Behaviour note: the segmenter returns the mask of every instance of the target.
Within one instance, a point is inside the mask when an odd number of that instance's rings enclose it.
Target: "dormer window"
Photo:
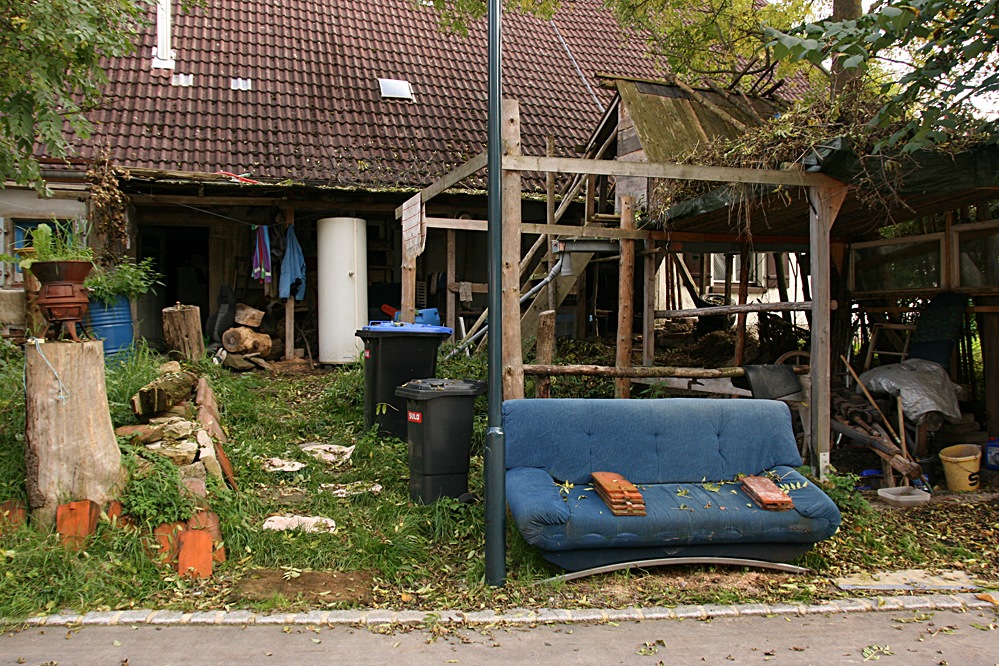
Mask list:
[[[413,95],[412,88],[409,82],[405,80],[378,78],[380,89],[382,99],[393,99],[414,100]]]

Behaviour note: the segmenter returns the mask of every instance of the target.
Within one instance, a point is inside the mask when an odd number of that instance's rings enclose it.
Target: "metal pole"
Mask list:
[[[502,323],[502,113],[502,0],[489,0],[488,11],[488,239],[488,308],[490,320],[488,348],[488,428],[486,436],[484,460],[485,510],[485,575],[487,584],[495,587],[504,586],[506,577],[505,508],[505,436],[502,429],[503,376]]]

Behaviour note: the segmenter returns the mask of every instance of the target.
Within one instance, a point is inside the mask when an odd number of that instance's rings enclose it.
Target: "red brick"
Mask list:
[[[163,427],[154,427],[147,424],[140,424],[138,425],[128,425],[119,427],[115,431],[116,436],[125,437],[129,438],[132,443],[137,444],[146,444],[161,440],[163,437]]]
[[[92,500],[81,500],[57,506],[56,523],[57,530],[62,537],[62,542],[65,547],[80,549],[84,546],[86,540],[96,529],[100,514],[100,506]]]
[[[186,530],[180,534],[180,548],[178,560],[178,572],[182,575],[198,578],[207,578],[211,576],[213,568],[213,539],[209,531],[205,529],[198,529],[194,530]]]
[[[190,518],[187,523],[189,530],[207,530],[212,536],[214,549],[213,554],[213,558],[216,563],[222,563],[226,561],[226,554],[221,531],[219,518],[217,514],[211,511],[199,511]]]
[[[173,563],[177,558],[180,547],[180,536],[186,529],[186,522],[175,522],[173,523],[164,523],[154,528],[153,534],[158,544],[160,560],[164,563]]]
[[[11,499],[0,504],[0,536],[12,532],[25,523],[27,519],[27,508],[21,500]]]

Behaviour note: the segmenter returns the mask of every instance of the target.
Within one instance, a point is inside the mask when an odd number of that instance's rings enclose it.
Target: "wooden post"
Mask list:
[[[556,318],[556,311],[548,310],[540,313],[537,332],[536,357],[536,363],[540,365],[552,365],[554,356]],[[550,376],[540,376],[537,380],[535,386],[535,397],[540,398],[550,398],[550,390],[551,380]]]
[[[401,287],[400,320],[405,322],[414,323],[416,314],[416,264],[417,258],[422,251],[422,230],[425,211],[421,195],[418,194],[405,202],[402,208],[403,212],[401,222],[402,228]]]
[[[446,285],[448,285],[445,291],[446,295],[445,299],[446,315],[446,326],[456,332],[457,314],[457,296],[449,287],[452,284],[457,282],[456,271],[456,231],[450,229],[446,231]],[[452,333],[452,340],[457,340],[458,336]]]
[[[624,368],[632,366],[633,313],[634,307],[635,243],[632,239],[620,239],[618,312],[617,333],[616,367]],[[621,229],[634,230],[634,197],[625,194],[621,199]],[[615,398],[630,398],[631,379],[618,377],[615,381]]]
[[[744,245],[740,248],[740,274],[738,296],[738,305],[746,305],[748,296],[749,264],[749,255],[748,246]],[[736,321],[735,365],[742,365],[744,360],[746,337],[746,324],[747,316],[745,312],[738,312]]]
[[[789,302],[790,298],[788,293],[786,272],[784,265],[786,254],[782,253],[773,253],[772,255],[775,267],[776,285],[781,302]],[[782,317],[789,322],[793,322],[793,315],[789,312],[783,312]]]
[[[503,211],[502,278],[503,328],[502,332],[504,364],[504,399],[524,398],[524,383],[521,332],[520,286],[521,220],[521,175],[519,171],[503,171]],[[503,135],[504,155],[521,155],[521,143],[519,105],[516,100],[503,100]]]
[[[33,522],[48,526],[54,522],[58,504],[72,500],[90,499],[102,506],[117,494],[121,476],[121,458],[108,407],[105,381],[103,341],[89,341],[80,343],[55,342],[28,344],[25,349],[25,447],[26,485]]]
[[[812,284],[811,335],[811,463],[821,478],[826,474],[830,465],[831,429],[831,392],[830,379],[832,371],[830,349],[831,328],[830,293],[831,258],[830,253],[830,232],[847,192],[846,186],[836,188],[813,186],[809,188],[810,212],[810,274],[816,277]]]
[[[726,253],[724,256],[725,265],[724,286],[724,302],[726,305],[731,304],[732,298],[732,286],[734,275],[734,268],[733,264],[734,260],[734,255],[730,253]]]
[[[295,297],[290,295],[284,303],[284,360],[289,361],[295,358]],[[286,208],[284,213],[285,229],[295,225],[295,208]]]
[[[989,437],[999,436],[999,313],[993,312],[983,312],[977,314],[979,336],[983,363],[986,427]],[[975,305],[994,306],[999,306],[999,298],[993,297],[980,297],[975,299]]]
[[[579,270],[576,282],[576,290],[577,294],[575,320],[576,338],[583,341],[587,336],[587,318],[588,314],[587,299],[586,295],[587,291],[587,272],[585,267],[581,269],[574,266],[573,271]]]
[[[657,274],[663,258],[663,253],[659,250],[655,241],[645,240],[644,245],[645,252],[644,263],[643,314],[642,319],[643,333],[643,366],[650,366],[654,364],[655,342],[655,311],[657,282]]]
[[[556,223],[555,188],[555,174],[547,171],[546,178],[546,223],[552,225]],[[552,281],[546,290],[549,310],[556,310],[558,303],[556,291],[557,287],[557,281]],[[552,250],[551,236],[544,236],[547,247],[546,251],[548,271],[550,272],[557,261]],[[549,135],[547,139],[546,152],[549,157],[555,157],[555,138]],[[540,341],[540,329],[537,337]]]
[[[204,355],[205,351],[200,318],[200,307],[191,305],[183,305],[178,302],[175,306],[162,309],[164,339],[167,350],[179,352],[181,356],[189,360],[200,360]]]

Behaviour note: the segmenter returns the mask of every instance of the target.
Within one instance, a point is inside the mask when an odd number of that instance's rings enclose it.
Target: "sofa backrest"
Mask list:
[[[802,465],[793,434],[789,408],[782,402],[765,400],[672,398],[666,399],[525,399],[505,401],[503,411],[507,469],[526,467],[543,468],[557,480],[579,484],[588,482],[592,471],[618,472],[634,483],[689,483],[730,480],[741,474],[758,474],[777,465]]]

